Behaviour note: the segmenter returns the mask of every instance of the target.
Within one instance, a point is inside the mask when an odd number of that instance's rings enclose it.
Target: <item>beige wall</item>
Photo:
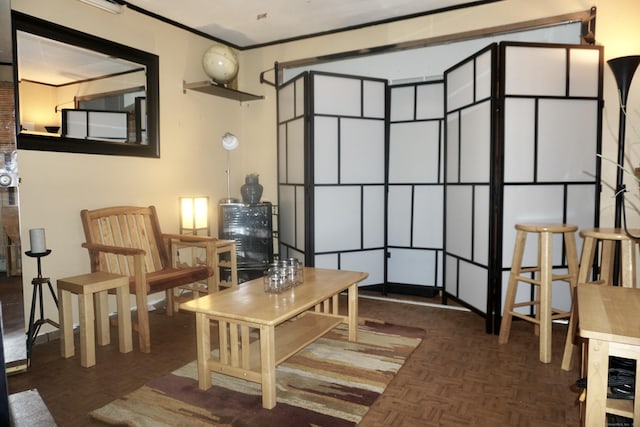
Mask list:
[[[161,160],[29,151],[20,150],[22,238],[28,248],[28,229],[38,227],[46,228],[48,245],[54,252],[43,260],[44,273],[53,279],[88,272],[88,256],[80,246],[83,239],[79,216],[80,209],[120,204],[157,205],[165,232],[177,232],[177,197],[186,194],[206,194],[212,199],[212,205],[225,194],[225,153],[220,144],[220,136],[227,131],[235,132],[241,140],[240,148],[232,153],[232,193],[236,195],[246,173],[259,173],[265,188],[263,199],[276,202],[276,130],[275,89],[259,83],[259,72],[273,67],[275,61],[282,62],[322,55],[427,38],[587,10],[592,6],[598,7],[597,42],[605,46],[605,58],[640,53],[640,3],[636,0],[506,0],[466,10],[455,11],[402,22],[240,52],[239,88],[244,91],[265,95],[265,100],[242,104],[194,92],[182,94],[182,81],[197,81],[206,79],[200,65],[201,54],[212,42],[127,10],[121,15],[110,15],[76,1],[62,0],[12,0],[12,8],[36,16],[157,54],[160,58],[160,124]],[[616,157],[617,99],[613,78],[607,68],[605,72],[605,105],[604,155]],[[639,76],[631,89],[629,113],[639,124],[640,82]],[[30,294],[30,280],[35,274],[35,262],[27,258],[24,262],[24,289]],[[603,196],[603,224],[612,222],[612,203],[610,191]],[[628,151],[636,164],[640,158],[637,144],[628,141]],[[605,167],[605,182],[615,183],[615,177],[611,167]],[[212,230],[215,234],[216,227],[214,211]],[[54,312],[48,307],[49,315],[55,318]]]

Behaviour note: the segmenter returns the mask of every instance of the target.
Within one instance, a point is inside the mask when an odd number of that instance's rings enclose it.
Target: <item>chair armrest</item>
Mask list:
[[[140,255],[144,255],[147,253],[142,249],[121,247],[109,245],[84,242],[81,246],[90,250],[91,251],[105,252],[112,253],[119,255],[129,256]]]
[[[215,242],[219,240],[215,237],[207,236],[190,235],[182,234],[162,234],[163,239],[168,240],[177,240],[181,242]]]

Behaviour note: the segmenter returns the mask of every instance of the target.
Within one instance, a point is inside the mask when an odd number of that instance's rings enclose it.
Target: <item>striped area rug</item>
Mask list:
[[[358,343],[349,343],[346,325],[339,326],[277,367],[277,406],[270,410],[261,408],[260,384],[219,374],[213,374],[213,387],[205,392],[197,388],[197,370],[195,360],[167,375],[155,379],[139,389],[92,412],[94,418],[113,425],[144,426],[248,426],[256,427],[289,426],[317,426],[336,427],[357,425],[424,337],[424,330],[416,328],[364,320],[359,326]]]

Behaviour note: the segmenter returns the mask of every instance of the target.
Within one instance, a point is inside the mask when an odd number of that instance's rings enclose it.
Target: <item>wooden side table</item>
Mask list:
[[[71,298],[72,293],[78,296],[80,331],[80,344],[81,366],[88,367],[95,365],[95,349],[96,339],[94,327],[97,331],[97,340],[99,345],[106,345],[110,343],[110,334],[108,314],[107,291],[112,289],[116,290],[117,303],[119,347],[120,352],[125,353],[132,351],[132,333],[129,294],[129,277],[105,272],[96,272],[57,280],[60,307],[61,345],[61,354],[65,359],[74,355],[73,321],[72,315]]]
[[[579,318],[579,335],[588,340],[587,393],[584,426],[606,426],[606,413],[618,415],[640,421],[640,399],[630,400],[607,399],[608,373],[609,356],[616,356],[636,360],[636,378],[640,378],[640,317],[637,312],[640,305],[640,289],[620,287],[584,284],[577,287],[577,299]]]

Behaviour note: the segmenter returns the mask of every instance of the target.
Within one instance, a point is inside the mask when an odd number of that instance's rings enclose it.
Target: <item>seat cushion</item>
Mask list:
[[[147,273],[147,294],[153,293],[193,283],[201,280],[205,280],[214,274],[214,270],[206,266],[194,266],[196,267],[173,268],[165,269],[155,272]],[[129,283],[131,293],[135,293],[135,280],[131,276]]]

